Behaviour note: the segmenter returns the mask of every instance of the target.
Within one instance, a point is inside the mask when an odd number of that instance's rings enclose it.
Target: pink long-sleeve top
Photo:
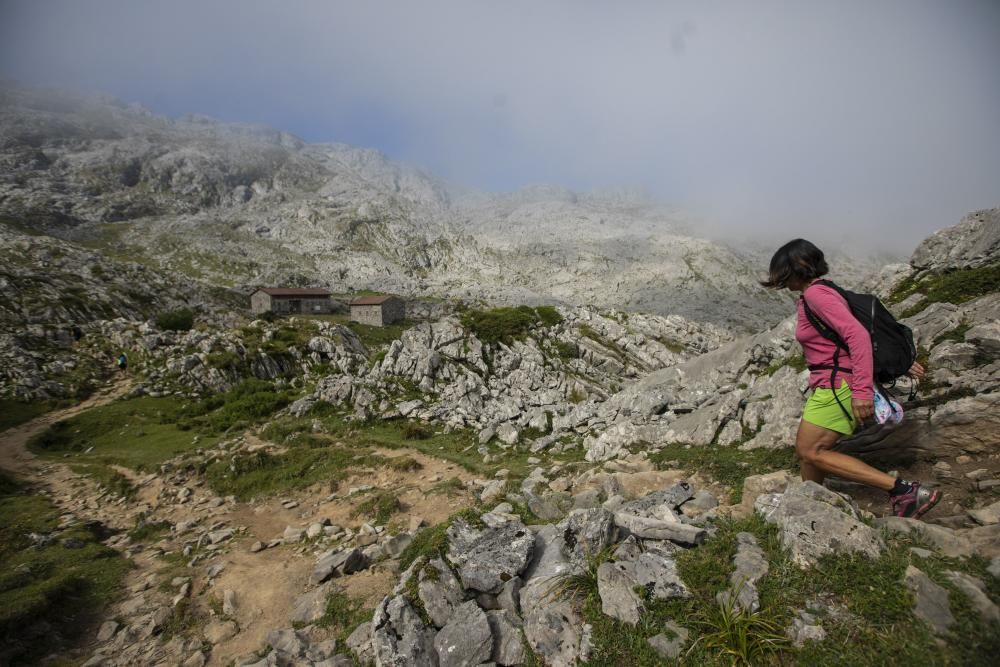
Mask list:
[[[813,314],[838,333],[848,346],[848,351],[841,350],[838,366],[853,372],[837,374],[837,385],[846,380],[851,389],[853,397],[864,400],[873,400],[873,361],[871,341],[868,332],[853,315],[845,299],[832,288],[825,285],[812,283],[805,290],[802,297],[807,299]],[[801,298],[797,305],[798,316],[795,337],[801,345],[807,365],[832,365],[836,345],[822,336],[808,321]],[[827,369],[811,370],[809,385],[814,388],[819,387],[830,388],[831,371]]]

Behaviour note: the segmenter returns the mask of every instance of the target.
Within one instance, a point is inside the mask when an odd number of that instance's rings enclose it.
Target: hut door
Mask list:
[[[292,299],[289,303],[289,312],[296,313],[301,313],[301,300],[297,299]]]

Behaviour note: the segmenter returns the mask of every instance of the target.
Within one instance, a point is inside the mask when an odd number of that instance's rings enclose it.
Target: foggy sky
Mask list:
[[[741,235],[802,236],[908,251],[927,234],[978,208],[1000,206],[1000,1],[736,2],[457,1],[341,2],[0,0],[0,76],[28,84],[106,93],[172,116],[198,111],[226,120],[268,123],[312,141],[337,141],[376,148],[457,183],[496,192],[542,182],[583,190],[621,185],[636,186]]]

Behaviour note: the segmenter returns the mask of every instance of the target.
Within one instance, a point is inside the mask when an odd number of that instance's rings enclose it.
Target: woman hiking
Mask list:
[[[813,391],[805,406],[796,438],[796,451],[800,461],[801,478],[822,484],[827,474],[888,491],[892,511],[896,516],[919,518],[937,504],[941,497],[941,490],[924,488],[919,481],[908,482],[880,471],[853,457],[831,449],[841,438],[854,432],[856,426],[873,420],[873,359],[870,335],[853,315],[845,299],[835,289],[815,281],[829,272],[823,252],[809,241],[797,239],[787,243],[777,250],[771,259],[768,280],[760,282],[765,287],[779,289],[784,288],[801,293],[797,306],[796,340],[800,343],[807,364],[811,370],[809,384]],[[835,390],[831,385],[830,368],[834,365],[835,343],[822,336],[810,322],[805,312],[804,301],[815,316],[834,330],[847,345],[847,358],[839,357],[837,366],[843,377]],[[924,367],[914,362],[907,374],[916,380],[924,376]]]

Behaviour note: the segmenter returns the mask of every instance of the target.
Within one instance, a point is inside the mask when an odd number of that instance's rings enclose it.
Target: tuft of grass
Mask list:
[[[466,488],[464,482],[457,477],[452,477],[436,483],[429,489],[428,493],[433,494],[450,496],[455,496],[463,494]]]
[[[682,443],[672,443],[649,453],[649,459],[662,469],[667,461],[678,462],[679,467],[685,470],[702,472],[731,489],[731,501],[736,503],[741,501],[743,481],[747,476],[784,470],[795,471],[798,466],[794,450],[792,447],[773,449],[760,448],[743,451],[736,446],[689,446]]]
[[[601,565],[612,560],[612,555],[616,545],[610,545],[594,554],[588,555],[582,569],[571,569],[554,577],[545,594],[549,599],[569,599],[581,601],[599,596],[597,572]]]
[[[760,372],[760,376],[765,376],[769,377],[774,375],[778,370],[786,366],[790,367],[797,372],[805,370],[808,366],[802,354],[799,353],[785,359],[779,360],[769,366]]]
[[[334,588],[327,598],[324,615],[314,624],[319,627],[331,629],[334,633],[334,638],[343,643],[357,626],[371,618],[373,610],[364,606],[363,601],[352,597],[339,588]]]
[[[430,527],[426,527],[417,532],[410,544],[405,548],[400,556],[400,569],[405,571],[414,561],[423,556],[432,559],[439,556],[443,557],[447,549],[448,542],[446,532],[451,522],[446,521]]]
[[[395,491],[385,490],[377,490],[369,497],[358,505],[351,514],[355,517],[365,516],[379,525],[385,525],[395,513],[399,512],[402,508],[397,495]]]
[[[939,345],[941,343],[948,341],[961,343],[965,341],[965,335],[968,330],[972,328],[972,323],[964,319],[958,326],[953,329],[943,333],[933,340],[932,347]]]
[[[407,440],[426,440],[433,437],[434,434],[432,429],[422,424],[416,422],[408,421],[403,425],[403,437]]]
[[[128,478],[124,475],[107,465],[99,464],[71,464],[71,468],[76,472],[89,476],[102,487],[113,495],[124,498],[130,498],[134,497],[136,490]]]
[[[136,525],[128,534],[129,538],[134,542],[150,541],[159,537],[170,530],[171,524],[165,521],[157,522],[148,522],[143,518],[139,518]]]
[[[781,625],[764,611],[752,613],[739,607],[736,603],[737,596],[733,595],[717,601],[716,605],[700,610],[693,620],[694,625],[700,630],[700,635],[694,642],[689,650],[694,650],[700,642],[705,649],[731,664],[750,667],[773,662],[777,654],[791,643],[783,632]]]
[[[405,320],[380,327],[352,321],[346,322],[346,326],[354,332],[368,350],[387,346],[401,337],[403,333],[414,325],[414,321]]]
[[[389,457],[384,459],[383,465],[393,470],[400,472],[414,472],[422,469],[423,465],[418,461],[411,457],[407,456]]]

